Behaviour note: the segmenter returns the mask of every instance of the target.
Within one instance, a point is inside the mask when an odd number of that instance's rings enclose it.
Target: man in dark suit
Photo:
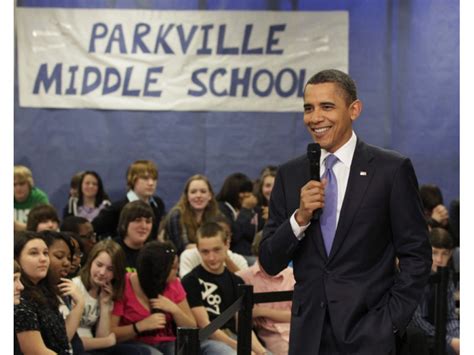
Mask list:
[[[269,274],[275,275],[293,261],[296,282],[293,299],[290,341],[290,354],[355,354],[368,355],[395,354],[397,339],[402,336],[420,299],[424,287],[428,280],[431,266],[431,250],[414,170],[409,159],[397,153],[366,144],[356,137],[351,124],[361,114],[362,102],[358,100],[354,81],[346,74],[337,70],[325,70],[314,75],[306,85],[304,95],[304,122],[313,140],[321,145],[321,182],[310,179],[310,165],[306,155],[283,164],[278,171],[271,197],[269,219],[265,227],[259,255],[260,263]],[[399,272],[396,267],[396,257],[399,261]]]

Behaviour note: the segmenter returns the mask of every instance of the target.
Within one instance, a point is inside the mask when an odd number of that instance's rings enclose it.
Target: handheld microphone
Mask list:
[[[318,143],[310,143],[307,147],[307,157],[309,161],[310,167],[310,180],[320,181],[320,166],[321,148]],[[318,219],[321,213],[321,209],[318,209],[313,212],[313,218]]]

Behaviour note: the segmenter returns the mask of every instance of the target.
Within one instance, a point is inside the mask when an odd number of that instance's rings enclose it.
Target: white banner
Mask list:
[[[347,11],[321,12],[226,11],[163,11],[143,10],[34,8],[18,7],[16,13],[19,73],[20,106],[48,108],[86,108],[120,110],[236,111],[301,111],[303,86],[311,75],[322,69],[335,68],[348,72],[348,15]]]

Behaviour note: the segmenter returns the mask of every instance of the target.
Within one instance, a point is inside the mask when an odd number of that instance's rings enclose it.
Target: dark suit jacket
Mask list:
[[[282,165],[278,171],[271,197],[269,219],[264,229],[264,235],[260,247],[260,263],[269,274],[274,275],[283,270],[292,259],[296,282],[293,299],[290,341],[290,354],[318,354],[325,314],[328,312],[338,346],[343,354],[356,354],[371,355],[388,354],[395,346],[394,327],[403,333],[417,305],[429,277],[431,264],[431,249],[421,203],[418,193],[418,183],[410,160],[394,152],[381,149],[358,141],[354,155],[335,237],[330,255],[326,256],[319,221],[312,222],[301,241],[294,236],[289,219],[299,206],[300,189],[310,180],[309,163],[305,155]],[[395,257],[399,259],[401,272],[396,272]]]

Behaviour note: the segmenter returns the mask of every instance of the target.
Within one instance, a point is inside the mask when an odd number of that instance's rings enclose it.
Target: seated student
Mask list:
[[[39,204],[32,208],[28,216],[26,227],[26,230],[31,231],[39,232],[45,230],[50,230],[59,231],[59,218],[55,208],[49,204]]]
[[[419,190],[423,205],[425,215],[428,225],[432,228],[440,227],[448,230],[452,237],[454,236],[451,224],[452,224],[448,209],[444,204],[441,189],[437,185],[431,184],[425,184],[420,186]],[[454,246],[459,246],[459,240],[454,238]]]
[[[79,193],[80,182],[82,178],[82,173],[83,175],[84,171],[80,171],[75,174],[72,177],[70,181],[70,186],[68,199],[72,197],[73,197],[77,198]]]
[[[253,309],[253,315],[257,336],[265,343],[266,347],[274,355],[287,355],[289,348],[289,340],[292,302],[280,302],[256,304]],[[294,289],[295,281],[292,268],[288,267],[275,276],[268,275],[261,267],[257,259],[256,263],[246,270],[241,270],[235,274],[240,277],[248,284],[253,285],[255,292],[285,291]],[[256,236],[253,246],[253,253],[257,256],[260,242],[263,234],[259,232]]]
[[[235,173],[228,176],[225,180],[220,191],[216,197],[220,210],[232,223],[233,238],[231,242],[231,250],[245,256],[250,265],[255,262],[256,257],[251,255],[251,245],[258,230],[263,229],[263,221],[258,221],[258,214],[256,209],[257,199],[253,193],[253,185],[251,180],[245,175],[241,173]]]
[[[53,290],[59,303],[59,310],[63,316],[65,321],[67,335],[72,347],[74,355],[84,353],[84,348],[82,342],[77,333],[77,330],[85,307],[84,298],[75,284],[67,277],[70,271],[72,256],[74,252],[74,247],[69,236],[64,233],[49,230],[40,232],[44,237],[49,250],[50,264],[47,278],[49,283],[53,286]]]
[[[15,259],[14,261],[14,283],[13,281],[14,289],[14,305],[16,305],[20,304],[21,291],[25,288],[24,287],[21,281],[21,268],[17,261]]]
[[[137,262],[137,273],[126,273],[124,294],[122,298],[115,301],[111,322],[111,329],[116,335],[119,342],[134,340],[135,342],[144,343],[157,349],[165,355],[175,355],[176,326],[181,327],[195,327],[196,323],[186,299],[186,294],[177,275],[178,262],[176,252],[172,243],[153,241],[145,245],[140,251]]]
[[[102,180],[98,173],[94,171],[86,171],[81,175],[81,179],[79,183],[78,196],[76,197],[69,197],[68,204],[63,210],[63,217],[72,216],[77,216],[86,218],[88,221],[92,221],[99,213],[102,209],[111,204],[108,196],[104,189]]]
[[[425,288],[421,301],[414,314],[412,320],[413,325],[421,329],[429,337],[433,337],[435,333],[434,321],[435,291],[435,286],[429,283]],[[433,228],[430,233],[430,238],[433,254],[433,259],[432,272],[436,272],[438,267],[444,267],[448,266],[452,255],[453,245],[453,240],[447,231],[442,228]],[[446,338],[447,354],[459,354],[460,349],[459,328],[459,320],[456,313],[454,294],[455,290],[453,282],[450,282],[448,288],[448,302],[446,331],[447,333]]]
[[[178,202],[171,210],[164,220],[162,227],[163,239],[172,241],[176,247],[179,255],[186,249],[196,246],[196,231],[201,224],[220,214],[219,208],[215,199],[212,187],[209,181],[205,176],[197,174],[190,177],[185,184],[184,189]]]
[[[92,222],[94,230],[101,240],[107,237],[115,237],[116,235],[121,211],[127,203],[139,200],[143,201],[151,207],[154,216],[152,233],[150,234],[154,240],[158,233],[158,227],[162,219],[165,215],[165,207],[162,199],[154,194],[157,188],[158,176],[158,168],[152,161],[146,160],[137,160],[128,167],[127,174],[127,185],[129,190],[124,198],[101,210],[99,214]]]
[[[84,245],[82,241],[76,233],[68,232],[63,232],[63,234],[67,235],[73,248],[72,251],[72,257],[71,261],[70,270],[68,277],[72,279],[73,277],[77,276],[79,271],[86,259],[84,256],[85,254],[85,249]]]
[[[125,268],[127,272],[136,272],[137,258],[140,250],[150,239],[150,234],[152,230],[152,226],[154,221],[154,215],[150,206],[142,201],[134,201],[125,205],[121,212],[118,228],[118,236],[114,239],[122,248],[126,257]]]
[[[20,349],[25,354],[55,354],[68,355],[72,353],[66,331],[65,322],[59,310],[59,303],[52,286],[46,278],[50,262],[48,247],[42,234],[34,232],[20,232],[15,234],[14,253],[15,260],[20,264],[22,273],[21,280],[25,288],[22,293],[21,304],[15,305],[14,314],[14,325]]]
[[[270,198],[274,183],[277,171],[277,167],[270,165],[263,169],[258,180],[254,189],[254,193],[257,198],[257,212],[259,213],[259,217],[265,224],[268,219],[269,211],[268,207]]]
[[[21,281],[21,268],[17,261],[15,259],[14,262],[14,276],[13,280],[14,298],[14,305],[16,305],[20,304],[21,300],[21,292],[24,288],[24,287]],[[17,335],[15,333],[14,338],[14,354],[21,354],[20,345],[19,347]]]
[[[228,247],[227,256],[225,260],[225,265],[228,270],[234,273],[240,270],[248,268],[248,264],[245,258],[241,255],[230,250],[230,242],[232,238],[231,223],[224,215],[218,215],[217,216],[208,220],[208,222],[213,222],[217,223],[222,227],[227,238],[226,242]],[[202,263],[202,259],[197,248],[186,249],[180,256],[179,275],[182,278],[196,267]]]
[[[113,353],[117,349],[112,348],[116,342],[116,338],[114,333],[110,331],[110,317],[114,302],[122,297],[125,281],[125,254],[119,245],[115,242],[111,240],[105,240],[96,244],[93,248],[84,266],[81,270],[79,275],[72,280],[85,299],[85,311],[82,316],[77,332],[82,341],[86,351],[101,349],[109,353]]]
[[[86,260],[89,253],[96,242],[96,235],[94,231],[91,223],[86,219],[82,217],[73,216],[65,217],[60,226],[60,230],[64,232],[69,232],[73,233],[79,237],[80,243],[82,242],[83,246],[83,254],[84,252],[83,260]]]
[[[33,207],[39,204],[48,204],[49,202],[48,197],[45,192],[34,186],[34,182],[31,170],[23,165],[16,165],[14,168],[14,228],[15,231],[25,230],[28,214]]]
[[[186,291],[188,301],[199,328],[204,328],[237,300],[239,296],[237,286],[244,283],[242,279],[226,269],[224,262],[227,256],[228,245],[225,233],[218,223],[208,222],[200,227],[197,234],[197,246],[203,262],[181,280]],[[209,338],[218,341],[209,345],[213,347],[220,346],[219,350],[211,349],[217,354],[234,354],[237,347],[236,336],[236,323],[234,316],[223,327],[212,334]],[[252,331],[252,351],[257,354],[263,354],[267,352]],[[202,343],[201,350],[205,353],[210,350],[205,348],[208,344]]]

